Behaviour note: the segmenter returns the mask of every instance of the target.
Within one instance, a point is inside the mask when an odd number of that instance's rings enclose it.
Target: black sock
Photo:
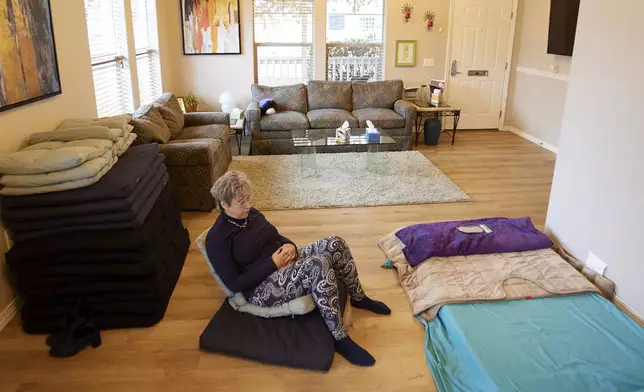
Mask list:
[[[373,366],[375,363],[375,358],[351,339],[348,335],[345,339],[335,340],[335,351],[341,355],[351,363],[358,366]]]
[[[350,301],[351,305],[357,308],[368,310],[373,312],[377,314],[387,315],[391,313],[390,309],[387,305],[382,302],[373,300],[365,296],[362,300],[356,301],[352,300]]]

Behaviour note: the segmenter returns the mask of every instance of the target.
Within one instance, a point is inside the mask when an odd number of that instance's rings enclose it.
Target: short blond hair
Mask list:
[[[252,186],[245,173],[237,171],[228,171],[217,180],[211,189],[211,194],[219,206],[223,203],[230,205],[235,197],[240,197],[244,199],[248,199],[252,192]]]

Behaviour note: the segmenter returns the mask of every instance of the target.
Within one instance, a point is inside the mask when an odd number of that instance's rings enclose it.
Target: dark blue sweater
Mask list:
[[[245,219],[233,219],[222,212],[210,230],[206,240],[206,246],[208,257],[213,267],[225,285],[233,292],[242,292],[247,298],[258,285],[277,269],[271,257],[274,252],[284,244],[293,242],[279,234],[278,230],[255,208],[250,209],[247,227],[241,228],[230,222],[231,220],[243,226]]]

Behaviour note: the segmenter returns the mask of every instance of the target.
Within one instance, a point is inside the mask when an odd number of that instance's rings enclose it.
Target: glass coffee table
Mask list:
[[[379,128],[380,136],[379,140],[375,140],[369,141],[366,136],[366,128],[351,128],[351,136],[347,142],[340,142],[336,141],[336,129],[292,130],[292,141],[297,153],[300,157],[301,170],[303,176],[308,172],[312,172],[317,175],[317,163],[316,157],[317,153],[334,153],[357,152],[366,152],[365,167],[368,171],[378,172],[382,169],[383,163],[378,158],[377,152],[381,151],[382,147],[388,145],[396,144],[395,140],[386,134],[386,132]]]

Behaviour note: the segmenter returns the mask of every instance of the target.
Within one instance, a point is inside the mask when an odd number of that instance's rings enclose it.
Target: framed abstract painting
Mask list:
[[[0,2],[0,111],[6,110],[50,97],[61,94],[61,88],[49,0],[5,0]]]
[[[240,19],[239,0],[180,0],[183,36],[183,50],[185,55],[237,54],[241,54]]]

